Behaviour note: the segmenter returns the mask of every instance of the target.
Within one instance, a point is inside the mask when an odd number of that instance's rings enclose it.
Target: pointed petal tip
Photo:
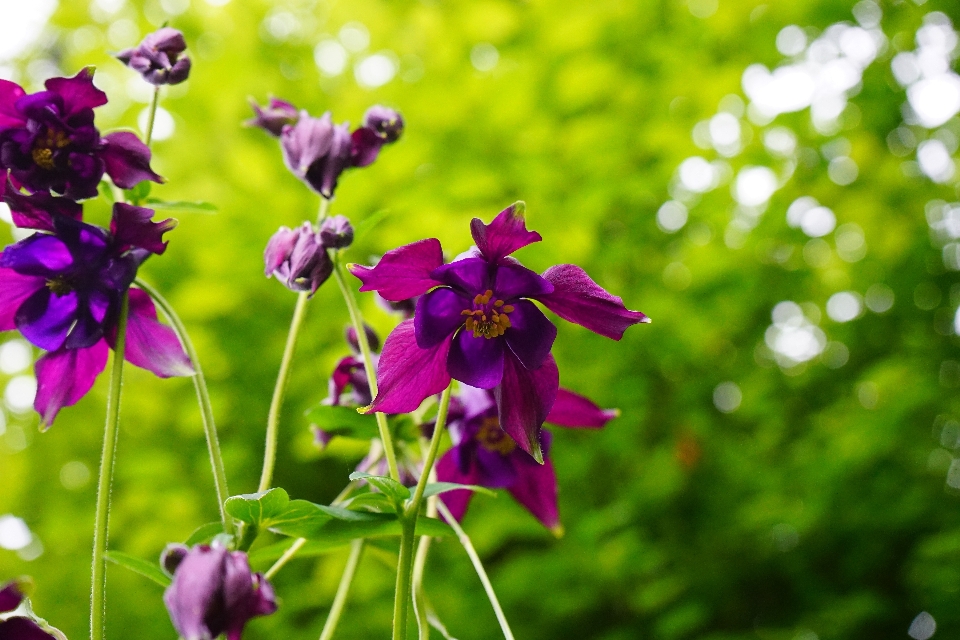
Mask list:
[[[520,218],[525,218],[526,205],[525,201],[521,200],[517,200],[512,206],[514,210],[514,216]]]
[[[356,409],[357,413],[364,415],[368,414],[372,412],[372,405],[368,405],[363,407],[359,407]]]
[[[541,446],[539,439],[535,437],[529,442],[530,448],[529,454],[535,459],[538,464],[542,465],[545,463]]]
[[[562,524],[558,524],[549,529],[552,535],[557,539],[561,539],[565,534],[565,529]]]
[[[644,324],[648,324],[652,323],[652,319],[650,317],[646,316],[644,316],[640,323]]]

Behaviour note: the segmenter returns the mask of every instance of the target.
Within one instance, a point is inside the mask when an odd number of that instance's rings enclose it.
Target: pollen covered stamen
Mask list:
[[[494,415],[483,420],[476,437],[480,444],[488,450],[497,452],[503,455],[511,453],[515,449],[516,444],[512,438],[501,429],[499,419]]]
[[[53,293],[58,296],[62,296],[67,294],[74,290],[73,286],[64,276],[58,276],[46,281],[46,287]]]
[[[44,135],[38,136],[35,140],[34,147],[31,153],[32,158],[37,165],[46,170],[51,170],[55,168],[55,165],[53,153],[54,149],[62,149],[70,144],[69,136],[65,133],[60,131],[47,130]]]
[[[511,325],[508,314],[514,310],[513,305],[506,305],[503,300],[495,299],[491,305],[493,291],[488,289],[485,293],[476,295],[473,301],[474,308],[462,310],[461,315],[466,316],[465,323],[466,329],[472,332],[474,337],[483,337],[488,339],[502,336]]]

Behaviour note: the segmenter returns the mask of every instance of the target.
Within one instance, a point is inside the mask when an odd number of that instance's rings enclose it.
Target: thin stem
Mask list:
[[[329,207],[331,203],[331,200],[325,197],[321,196],[321,201],[319,207],[317,219],[316,223],[318,227],[323,220],[328,214]]]
[[[498,620],[503,633],[506,640],[515,640],[513,635],[493,588],[480,559],[469,538],[465,532],[443,503],[438,501],[438,510],[445,520],[454,530],[461,544],[466,551],[481,581]]]
[[[155,86],[153,96],[148,114],[148,118],[145,135],[145,144],[149,147],[151,144],[155,119],[157,109],[158,109],[160,90],[160,86]]]
[[[325,623],[319,640],[329,640],[333,637],[347,598],[351,584],[357,569],[364,546],[364,538],[354,540],[351,544],[351,550],[328,617]]]
[[[198,355],[190,339],[185,326],[168,301],[155,289],[138,278],[134,283],[149,295],[159,307],[173,327],[190,360],[195,372],[193,380],[200,410],[216,490],[218,507],[225,532],[231,532],[234,523],[225,510],[225,502],[229,495],[224,463],[222,456],[212,406],[207,386]]]
[[[414,561],[412,582],[414,612],[418,626],[418,632],[419,640],[429,640],[430,633],[429,614],[429,608],[423,586],[423,580],[425,573],[425,567],[432,540],[431,536],[422,536],[419,541]],[[438,497],[434,496],[427,499],[426,514],[427,518],[436,518],[437,514],[436,504]],[[420,443],[424,458],[428,455],[429,445],[425,439],[421,438]],[[429,482],[436,482],[437,476],[435,467],[430,470],[429,477]]]
[[[412,585],[412,560],[416,525],[425,488],[430,476],[439,448],[446,422],[452,389],[452,385],[448,385],[441,397],[437,418],[428,453],[424,461],[424,467],[413,496],[402,518],[403,526],[401,535],[400,554],[398,564],[393,625],[393,640],[401,640],[405,637],[407,615]]]
[[[267,579],[271,579],[281,568],[286,565],[306,543],[308,539],[302,538],[298,538],[267,571],[264,574]]]
[[[276,458],[279,422],[284,393],[290,371],[297,338],[305,316],[309,293],[301,292],[298,297],[281,362],[280,368],[269,410],[266,435],[266,443],[262,473],[259,485],[258,491],[263,492],[271,487]]]
[[[363,359],[367,378],[372,397],[376,398],[378,391],[377,379],[370,348],[361,313],[352,290],[348,286],[340,262],[334,254],[334,274],[346,304],[353,325],[355,330]],[[400,477],[396,454],[386,417],[382,412],[375,412],[380,437],[383,443],[385,453],[391,478],[399,482]]]
[[[110,498],[115,461],[116,445],[119,428],[120,401],[128,312],[128,297],[125,292],[121,303],[107,405],[105,429],[98,484],[93,549],[91,594],[91,640],[103,640],[104,633],[106,574],[105,557],[108,541]]]

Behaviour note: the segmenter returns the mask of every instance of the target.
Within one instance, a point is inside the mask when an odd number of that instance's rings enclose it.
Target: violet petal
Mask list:
[[[29,618],[16,616],[0,622],[0,640],[57,640],[56,637],[45,631],[35,622]]]
[[[615,409],[602,409],[597,405],[587,398],[566,389],[560,387],[553,406],[545,421],[555,425],[572,428],[602,428],[611,420],[619,415],[619,411]]]
[[[482,445],[476,448],[476,456],[479,480],[475,483],[490,488],[507,488],[517,480],[517,472],[515,468],[512,455],[505,455],[500,452],[488,449]],[[503,435],[505,439],[510,436]],[[528,456],[525,453],[521,455]]]
[[[450,347],[450,340],[444,341],[430,349],[422,349],[417,346],[413,320],[406,320],[396,327],[387,337],[380,357],[377,375],[380,391],[368,410],[389,413],[408,413],[416,410],[427,397],[442,392],[450,383],[450,376],[447,372],[447,358]]]
[[[515,452],[517,479],[508,489],[515,499],[540,521],[547,529],[555,530],[559,524],[556,475],[553,464],[548,458],[542,465],[538,464],[526,454]]]
[[[472,386],[490,390],[499,385],[503,376],[505,343],[499,338],[474,337],[471,331],[462,330],[454,337],[447,361],[447,368],[451,377]]]
[[[13,581],[5,585],[0,590],[0,613],[6,613],[15,610],[20,604],[24,597],[17,582]]]
[[[15,83],[8,80],[0,79],[0,129],[10,127],[18,128],[24,126],[27,121],[16,107],[17,101],[26,94],[23,88]]]
[[[22,303],[37,291],[45,287],[45,281],[43,277],[22,275],[10,269],[0,268],[0,331],[7,331],[15,329],[15,316]]]
[[[67,244],[59,238],[52,235],[42,234],[35,234],[23,240],[5,248],[0,256],[0,267],[12,269],[23,275],[41,276],[50,278],[55,277],[69,268],[74,262],[74,258]]]
[[[553,292],[555,286],[535,272],[520,265],[503,264],[497,268],[493,290],[497,298],[506,301],[519,297],[536,298]]]
[[[375,161],[385,141],[372,129],[366,127],[362,127],[352,132],[351,137],[351,165],[355,167],[364,167],[369,165]]]
[[[108,100],[106,94],[93,84],[93,67],[88,67],[83,69],[75,76],[71,78],[56,77],[48,79],[45,83],[46,89],[60,95],[63,100],[63,111],[61,115],[65,119],[85,109],[92,109],[107,104]]]
[[[540,429],[554,402],[559,386],[559,373],[552,355],[548,356],[541,367],[535,370],[527,370],[511,353],[504,358],[504,371],[502,383],[494,389],[494,395],[497,402],[501,428],[509,434],[523,450],[530,454],[540,463],[543,459],[539,435]]]
[[[491,270],[489,264],[481,258],[466,258],[439,267],[433,270],[431,277],[460,291],[471,298],[492,288]]]
[[[578,266],[569,264],[553,266],[542,275],[555,286],[553,293],[537,297],[547,308],[566,320],[578,324],[596,333],[619,341],[627,328],[636,324],[650,322],[649,318],[641,312],[626,309],[621,298],[611,294],[598,285]]]
[[[360,291],[376,291],[384,298],[391,301],[400,301],[425,293],[432,288],[442,283],[431,277],[431,272],[443,264],[442,248],[438,239],[430,238],[399,247],[384,254],[376,266],[372,268],[354,264],[349,265],[350,272],[363,283]]]
[[[48,193],[38,193],[34,195],[25,195],[20,193],[9,184],[3,200],[10,208],[13,221],[17,227],[47,231],[54,231],[54,217],[61,215],[78,221],[82,220],[82,206],[70,198],[53,196]]]
[[[444,454],[436,464],[437,480],[441,482],[449,482],[461,484],[479,484],[475,466],[471,466],[466,473],[461,471],[454,454],[454,448]],[[473,495],[472,491],[464,489],[446,492],[440,495],[439,498],[457,521],[462,521]]]
[[[208,629],[205,617],[217,598],[222,598],[221,590],[223,565],[228,552],[223,547],[212,547],[194,547],[180,563],[172,582],[165,592],[163,598],[174,626],[178,633],[187,640],[203,640],[219,635],[224,629]]]
[[[131,288],[128,293],[129,297],[129,309],[124,359],[134,365],[148,370],[162,378],[194,375],[195,371],[174,330],[158,321],[156,309],[152,300],[146,292],[140,289]],[[115,327],[108,336],[111,346],[115,345],[116,333]]]
[[[464,317],[461,312],[471,307],[471,302],[450,288],[440,287],[421,296],[418,301],[414,321],[418,346],[423,349],[428,349],[449,338],[452,333],[464,323]]]
[[[511,325],[504,334],[504,338],[513,353],[527,369],[536,369],[540,367],[551,350],[557,334],[557,328],[546,317],[537,306],[528,300],[521,299],[513,303],[514,309],[509,315]]]
[[[46,354],[36,362],[37,393],[34,402],[34,408],[40,415],[42,425],[46,428],[52,424],[61,408],[74,405],[92,388],[96,378],[106,366],[109,351],[105,342],[102,340],[88,348],[58,350]]]
[[[481,219],[475,218],[471,221],[471,232],[477,247],[488,261],[492,263],[499,263],[501,259],[519,249],[532,243],[541,241],[542,237],[536,231],[528,231],[525,226],[524,210],[526,206],[521,202],[517,202],[500,212],[489,225],[484,224]]]
[[[124,189],[129,189],[146,180],[158,183],[164,183],[163,178],[154,172],[150,167],[151,151],[133,132],[114,132],[103,137],[105,147],[100,155],[105,165],[106,172],[116,185]]]
[[[154,210],[123,203],[115,203],[110,228],[119,251],[124,251],[133,247],[138,247],[155,254],[160,255],[166,250],[167,244],[162,238],[163,234],[177,226],[177,220],[170,218],[157,222],[152,221]]]
[[[17,328],[27,340],[45,350],[52,351],[59,349],[64,343],[77,318],[79,303],[77,292],[72,291],[59,296],[46,288],[42,288],[31,295],[19,308],[14,319]]]

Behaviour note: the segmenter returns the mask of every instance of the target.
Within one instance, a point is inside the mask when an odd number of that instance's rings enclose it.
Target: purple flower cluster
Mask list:
[[[266,277],[275,277],[291,290],[299,292],[308,292],[312,296],[316,291],[332,274],[334,265],[327,251],[344,248],[350,245],[353,239],[353,229],[347,217],[339,215],[322,220],[318,231],[310,222],[305,222],[295,230],[283,226],[269,239],[264,255]]]
[[[246,123],[262,129],[280,140],[284,161],[290,171],[312,189],[327,199],[332,198],[340,175],[346,168],[367,166],[375,161],[383,145],[395,142],[402,134],[404,123],[400,114],[393,110],[379,105],[370,108],[364,116],[363,125],[351,132],[348,124],[334,125],[329,111],[318,119],[288,102],[273,98],[265,108],[252,104],[256,117]]]
[[[186,44],[183,34],[178,30],[168,27],[164,27],[147,35],[138,46],[119,52],[115,57],[128,67],[138,72],[148,83],[158,86],[166,84],[170,85],[179,84],[188,78],[191,67],[191,60],[183,54],[186,49]]]
[[[379,393],[368,410],[390,413],[414,412],[426,397],[441,392],[454,379],[471,386],[493,391],[500,427],[526,451],[542,462],[540,429],[555,401],[559,386],[559,373],[551,352],[557,329],[532,301],[536,300],[561,317],[618,341],[629,326],[650,320],[641,312],[628,310],[621,299],[600,288],[579,266],[558,264],[539,275],[523,266],[509,254],[542,238],[538,233],[526,229],[521,202],[502,211],[489,225],[475,218],[470,225],[476,248],[445,265],[439,240],[427,239],[387,252],[374,268],[350,264],[350,271],[364,283],[360,291],[376,291],[387,300],[398,301],[419,295],[414,318],[401,323],[386,339],[378,370]]]
[[[93,72],[88,67],[71,78],[51,78],[45,84],[46,90],[29,95],[17,84],[0,79],[0,183],[6,183],[5,175],[8,171],[15,187],[22,187],[32,193],[46,193],[50,191],[78,200],[96,196],[99,182],[106,172],[117,186],[128,189],[145,180],[162,182],[162,178],[150,169],[151,151],[131,132],[117,132],[102,137],[94,124],[94,109],[107,103],[107,96],[93,85]]]

